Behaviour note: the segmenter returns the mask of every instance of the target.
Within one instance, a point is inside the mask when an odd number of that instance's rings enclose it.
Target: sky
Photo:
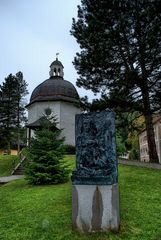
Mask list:
[[[80,3],[80,0],[26,0],[0,0],[0,85],[10,73],[15,74],[19,71],[23,71],[24,78],[28,84],[29,95],[27,97],[28,102],[32,92],[37,85],[49,78],[49,66],[56,58],[56,53],[59,53],[59,59],[64,66],[64,79],[70,81],[77,89],[80,97],[87,95],[90,99],[95,98],[91,91],[84,90],[76,87],[76,81],[78,76],[72,62],[76,53],[79,52],[79,46],[74,37],[70,35],[70,31],[72,23],[72,17],[77,18],[77,7]]]

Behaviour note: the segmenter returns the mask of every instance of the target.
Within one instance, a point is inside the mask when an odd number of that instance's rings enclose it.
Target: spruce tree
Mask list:
[[[21,72],[17,72],[15,76],[16,82],[16,93],[15,104],[16,118],[17,142],[17,146],[18,154],[20,151],[20,134],[22,126],[22,124],[26,122],[27,121],[25,113],[25,97],[28,93],[27,87],[28,85],[26,81],[25,81],[23,77],[23,73]]]
[[[53,184],[66,182],[68,179],[69,172],[68,168],[63,159],[64,155],[64,138],[60,138],[61,130],[56,127],[56,117],[50,117],[46,115],[41,120],[41,129],[35,130],[35,135],[32,139],[28,148],[27,147],[28,164],[26,168],[26,178],[28,182],[35,185],[46,184]]]
[[[152,123],[152,113],[158,109],[158,105],[155,100],[155,96],[159,90],[161,79],[161,73],[160,69],[161,63],[161,20],[160,1],[132,0],[81,0],[81,6],[78,6],[78,18],[73,20],[71,33],[76,39],[81,49],[74,59],[74,64],[80,78],[77,81],[77,85],[86,89],[90,89],[95,93],[100,92],[108,98],[111,107],[118,107],[125,111],[138,111],[144,115],[147,133],[150,161],[155,162],[159,162],[156,150],[153,126]]]
[[[22,72],[19,72],[14,75],[10,74],[6,77],[4,82],[0,86],[0,139],[1,147],[3,147],[7,149],[8,153],[10,152],[10,149],[12,142],[17,143],[18,147],[18,153],[20,150],[20,131],[26,119],[25,116],[25,101],[24,97],[28,94],[26,81],[23,79],[23,75]]]
[[[15,112],[16,106],[15,102],[16,94],[16,82],[15,75],[14,77],[11,73],[6,79],[5,77],[5,82],[0,86],[1,94],[1,101],[0,105],[1,117],[1,122],[0,126],[1,134],[1,142],[3,142],[3,146],[6,148],[8,153],[10,153],[10,151],[11,143],[14,137],[14,130],[16,123],[16,110]]]

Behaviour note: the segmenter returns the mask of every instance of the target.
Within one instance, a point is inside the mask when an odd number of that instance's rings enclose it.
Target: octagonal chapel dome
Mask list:
[[[64,73],[63,72],[63,68],[64,68],[61,62],[60,62],[57,57],[56,59],[50,66],[50,70],[49,75],[50,73],[50,78],[46,80],[39,85],[35,88],[31,95],[30,102],[28,105],[30,105],[35,102],[52,101],[64,101],[68,102],[79,103],[79,96],[76,89],[71,82],[64,80],[63,77]]]

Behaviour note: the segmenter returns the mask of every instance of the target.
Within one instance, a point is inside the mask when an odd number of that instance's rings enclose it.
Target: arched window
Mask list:
[[[61,71],[59,67],[58,70],[58,75],[60,76]]]

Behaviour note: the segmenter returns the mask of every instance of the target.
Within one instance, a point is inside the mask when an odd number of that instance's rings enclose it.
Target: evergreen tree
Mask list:
[[[29,159],[29,163],[26,169],[26,177],[29,183],[37,185],[42,184],[53,184],[65,182],[68,180],[69,171],[63,160],[64,154],[64,139],[60,137],[61,132],[62,131],[56,128],[56,119],[48,116],[43,116],[41,124],[42,128],[35,130],[35,137],[31,141],[30,145],[27,149],[27,155]]]
[[[16,119],[17,137],[17,146],[18,154],[20,151],[20,133],[22,125],[22,123],[26,122],[25,109],[25,98],[24,98],[28,93],[27,87],[28,85],[24,79],[23,80],[23,76],[22,72],[17,72],[15,78],[16,76],[16,97],[15,101],[16,105]]]
[[[22,124],[25,120],[25,110],[24,103],[25,105],[24,96],[28,93],[27,88],[27,84],[25,80],[23,78],[23,74],[19,71],[15,76],[11,74],[8,76],[0,87],[0,119],[1,120],[0,127],[1,131],[0,136],[1,147],[6,147],[8,150],[8,154],[10,151],[11,142],[17,142],[18,147],[18,151],[19,153],[20,145],[20,129]]]
[[[75,56],[74,64],[79,76],[76,84],[80,87],[82,86],[87,89],[91,89],[96,93],[101,91],[103,95],[107,96],[110,106],[114,106],[129,111],[138,111],[144,115],[147,133],[150,159],[151,162],[158,162],[158,158],[156,150],[152,120],[152,113],[158,109],[157,105],[154,98],[159,88],[161,76],[160,66],[161,64],[161,20],[160,1],[132,0],[103,0],[99,1],[95,0],[81,0],[81,6],[78,6],[78,20],[73,19],[73,23],[71,33],[77,40],[82,51]]]
[[[14,77],[11,73],[6,79],[5,77],[5,82],[0,86],[1,92],[1,101],[0,106],[1,118],[1,122],[0,126],[1,130],[1,136],[0,134],[1,139],[0,142],[2,142],[4,147],[7,149],[8,153],[10,153],[10,146],[14,136],[13,135],[14,129],[16,122],[16,112],[15,110],[16,106],[15,102],[16,94],[16,84],[15,75]]]

